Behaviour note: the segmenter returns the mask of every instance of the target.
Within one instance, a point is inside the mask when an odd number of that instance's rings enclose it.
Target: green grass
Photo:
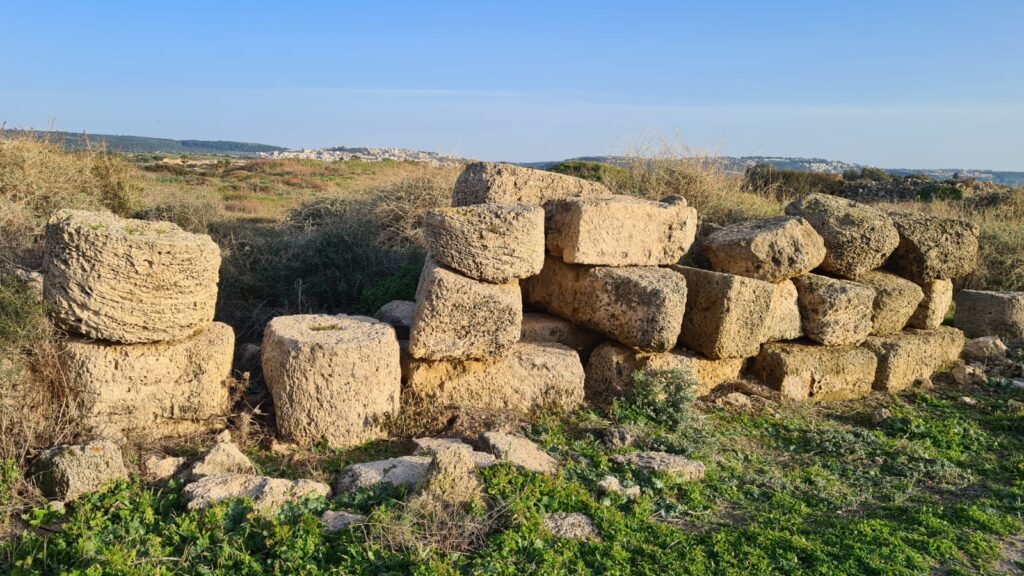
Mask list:
[[[161,488],[128,482],[74,504],[56,533],[38,529],[0,547],[0,566],[7,561],[14,574],[56,573],[89,574],[552,574],[575,573],[630,574],[982,574],[995,574],[1002,541],[1024,532],[1024,415],[1007,407],[1010,399],[1024,400],[1024,393],[996,380],[975,395],[980,405],[970,409],[956,401],[963,391],[941,390],[893,398],[886,405],[893,415],[877,427],[869,422],[877,402],[869,401],[827,408],[771,405],[744,413],[693,403],[677,378],[654,378],[640,384],[638,394],[604,409],[540,415],[527,433],[565,463],[558,477],[546,477],[503,464],[480,471],[488,496],[502,511],[482,548],[462,555],[429,549],[388,549],[359,528],[327,536],[320,529],[316,516],[327,507],[387,517],[400,511],[403,490],[363,490],[340,495],[336,501],[309,500],[268,518],[252,511],[245,502],[227,503],[203,512],[187,511],[174,484]],[[597,430],[610,424],[628,427],[638,435],[640,447],[678,452],[707,463],[709,473],[703,482],[685,483],[666,476],[646,474],[614,463]],[[582,543],[555,539],[541,529],[542,514],[555,511],[588,513],[600,531],[603,541]],[[596,483],[609,472],[643,488],[639,500],[597,494]],[[260,464],[274,473],[287,472],[285,463],[268,457]],[[325,450],[325,464],[333,470],[349,459]],[[40,525],[55,521],[51,512],[25,516]]]

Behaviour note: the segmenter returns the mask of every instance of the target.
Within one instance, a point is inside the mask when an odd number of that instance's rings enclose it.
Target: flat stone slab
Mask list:
[[[572,197],[610,195],[608,188],[602,184],[553,172],[500,163],[475,162],[468,165],[459,176],[454,187],[452,206],[464,206],[489,203],[507,204],[512,203],[523,203],[541,206],[552,200]]]
[[[478,468],[486,467],[495,463],[496,459],[493,455],[486,452],[478,451],[474,450],[471,445],[460,439],[456,438],[437,438],[426,437],[413,440],[416,447],[414,454],[419,455],[427,455],[434,454],[441,450],[453,448],[461,449],[469,452],[474,465]]]
[[[550,254],[561,257],[566,263],[615,266],[648,266],[676,264],[687,251],[695,238],[697,226],[696,209],[687,206],[685,200],[679,198],[671,202],[659,202],[628,196],[617,195],[604,197],[588,197],[565,199],[548,204],[547,249]]]
[[[805,218],[824,240],[827,254],[819,267],[824,271],[848,278],[855,278],[865,272],[879,268],[896,249],[900,242],[900,236],[890,217],[884,212],[867,205],[827,194],[812,193],[795,200],[785,208],[786,214]]]
[[[776,283],[807,273],[819,266],[827,255],[824,240],[804,218],[797,216],[787,216],[760,220],[756,220],[727,226],[709,235],[703,243],[702,247],[714,270]]]
[[[964,345],[963,333],[957,329],[943,326],[936,330],[911,330],[886,336],[870,336],[862,345],[876,355],[878,364],[873,384],[874,389],[893,393],[905,390],[913,386],[915,382],[928,379],[935,373],[955,362],[960,355]]]
[[[544,529],[555,537],[583,541],[597,541],[601,539],[598,531],[591,518],[581,513],[564,513],[560,512],[545,514],[542,521]]]
[[[924,297],[924,293],[920,286],[896,275],[881,271],[871,271],[860,276],[857,281],[874,289],[875,297],[873,304],[872,325],[871,335],[882,336],[899,333],[906,327],[912,315],[916,312]]]
[[[275,511],[288,502],[294,502],[310,496],[330,497],[331,491],[327,484],[306,479],[293,480],[246,474],[220,474],[206,477],[185,486],[182,490],[182,495],[188,503],[188,508],[193,510],[206,508],[229,499],[242,498],[251,499],[256,508],[265,511]]]
[[[535,443],[525,438],[500,432],[487,432],[481,435],[481,441],[485,448],[498,458],[532,471],[544,474],[554,474],[558,468],[558,462]]]
[[[72,501],[83,495],[101,490],[115,482],[128,479],[128,472],[124,464],[122,453],[117,445],[107,440],[97,440],[83,445],[69,445],[52,448],[41,453],[33,466],[32,478],[42,493],[49,498],[64,501]]]
[[[311,314],[275,317],[266,326],[262,349],[262,366],[267,387],[273,396],[277,429],[284,438],[306,446],[325,440],[330,447],[347,447],[384,436],[383,421],[387,414],[397,414],[401,383],[400,349],[392,327],[375,319],[359,316]]]
[[[579,353],[582,359],[590,355],[593,349],[603,341],[604,337],[589,329],[575,324],[563,318],[543,313],[531,312],[533,313],[524,313],[521,331],[521,342],[560,344],[575,350]]]
[[[746,359],[740,358],[710,359],[691,351],[680,348],[661,353],[649,353],[639,352],[613,342],[606,342],[597,348],[591,356],[586,368],[587,397],[596,399],[620,396],[632,390],[634,383],[634,374],[639,371],[680,371],[692,377],[695,383],[694,394],[705,395],[719,385],[739,379]]]
[[[711,358],[744,358],[756,355],[759,349],[775,288],[774,284],[746,277],[674,265],[673,269],[686,278],[687,292],[686,310],[678,340],[681,345]]]
[[[889,267],[901,276],[922,284],[935,279],[957,279],[973,271],[977,266],[979,228],[974,224],[963,220],[937,217],[920,213],[889,212],[889,215],[899,233],[899,244],[888,263]]]
[[[695,481],[704,480],[706,468],[702,462],[689,459],[679,455],[658,451],[644,451],[611,456],[612,461],[618,464],[632,467],[649,473],[656,472],[670,475],[684,481]]]
[[[326,533],[330,533],[337,532],[351,526],[365,522],[367,517],[360,514],[338,511],[327,510],[323,512],[320,519]]]
[[[655,267],[593,267],[568,264],[553,256],[548,256],[541,274],[523,281],[523,296],[532,305],[544,307],[548,312],[597,331],[624,344],[643,350],[662,351],[671,349],[676,343],[683,320],[687,297],[686,282],[682,275],[667,269]]]
[[[543,266],[545,235],[545,212],[539,206],[520,204],[487,204],[463,207],[434,209],[426,213],[424,228],[424,239],[428,250],[439,263],[471,278],[486,282],[502,284],[537,274]]]
[[[825,346],[794,343],[771,343],[763,345],[761,352],[755,360],[754,370],[764,383],[779,391],[782,398],[787,400],[820,402],[852,400],[868,396],[871,392],[878,362],[876,356],[867,349],[856,346]]]
[[[805,335],[812,340],[827,346],[857,345],[864,340],[872,330],[874,326],[872,319],[874,310],[875,290],[869,286],[851,281],[837,279],[815,274],[808,274],[793,279],[798,291],[798,302]]]
[[[433,456],[427,455],[417,455],[415,456],[403,456],[376,461],[350,464],[343,469],[338,478],[336,486],[337,492],[341,492],[364,488],[372,488],[379,485],[386,484],[396,487],[414,488],[420,484],[426,475]]]
[[[517,280],[504,284],[493,284],[471,279],[437,263],[432,257],[427,257],[419,283],[416,299],[418,307],[412,325],[409,344],[410,355],[414,358],[433,360],[452,359],[487,359],[503,356],[519,339],[522,320],[522,295]]]
[[[190,472],[190,478],[198,479],[216,475],[231,474],[242,474],[249,475],[256,474],[257,470],[252,461],[230,440],[219,441],[201,456],[192,466]]]
[[[52,319],[63,330],[95,339],[128,344],[177,340],[189,337],[213,321],[221,259],[219,247],[208,236],[189,233],[172,223],[125,219],[107,213],[60,210],[49,221],[46,232],[44,296]]]
[[[761,343],[777,341],[793,340],[803,336],[803,328],[799,305],[799,295],[795,284],[790,280],[785,280],[774,285],[773,292],[761,337]]]
[[[922,283],[923,298],[918,307],[908,322],[908,327],[930,330],[936,329],[941,325],[950,309],[953,299],[954,288],[951,281],[938,279]]]
[[[966,290],[961,290],[956,297],[956,306],[954,325],[962,330],[970,339],[985,336],[998,336],[1009,342],[1024,341],[1024,292],[1009,292]]]

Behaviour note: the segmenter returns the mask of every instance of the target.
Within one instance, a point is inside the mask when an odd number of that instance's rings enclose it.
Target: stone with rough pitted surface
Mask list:
[[[688,290],[686,308],[678,341],[684,346],[712,358],[744,358],[756,355],[760,345],[775,288],[774,284],[746,277],[674,265],[673,269],[685,277]]]
[[[891,219],[885,212],[864,204],[826,194],[813,193],[804,196],[789,204],[785,209],[786,214],[804,217],[823,239],[827,253],[819,269],[844,277],[855,278],[865,272],[879,268],[900,244],[900,237]]]
[[[426,476],[432,457],[431,455],[417,455],[413,456],[403,456],[376,461],[357,463],[346,466],[339,475],[336,486],[337,492],[344,492],[362,488],[372,488],[384,484],[396,487],[414,488],[420,484]]]
[[[863,341],[873,329],[872,320],[875,296],[875,290],[869,286],[851,281],[837,279],[815,274],[808,274],[793,279],[799,294],[798,302],[805,335],[809,338],[827,346],[855,345]]]
[[[612,456],[612,460],[618,464],[630,466],[646,472],[657,472],[673,476],[681,480],[690,482],[702,480],[705,476],[705,465],[701,462],[670,453],[657,451],[645,451]]]
[[[514,345],[506,355],[492,360],[442,360],[436,361],[414,360],[410,362],[406,386],[411,398],[434,405],[525,413],[544,406],[557,406],[568,410],[582,405],[584,393],[584,372],[579,356],[575,351],[561,345],[520,342]]]
[[[502,356],[519,340],[522,320],[522,295],[517,281],[501,284],[492,284],[471,279],[439,264],[432,258],[428,257],[419,281],[416,298],[417,306],[410,335],[409,352],[413,358],[434,360],[451,359],[484,359]]]
[[[854,346],[825,346],[794,343],[770,343],[763,346],[755,361],[755,371],[764,382],[780,392],[783,399],[789,400],[818,402],[852,400],[870,395],[878,363],[874,354],[865,348]]]
[[[719,385],[739,379],[745,360],[741,358],[711,359],[678,347],[670,352],[652,353],[638,352],[614,342],[606,342],[593,351],[586,368],[586,390],[588,398],[595,399],[620,396],[629,392],[633,386],[635,373],[639,371],[683,371],[695,380],[694,393],[698,395],[706,394]]]
[[[463,206],[490,203],[523,203],[541,206],[552,200],[564,198],[583,196],[610,195],[612,193],[603,184],[544,170],[540,170],[508,164],[477,162],[468,165],[457,179],[453,193],[453,206]]]
[[[235,340],[232,328],[222,323],[213,323],[188,338],[170,342],[135,344],[115,344],[71,338],[61,341],[58,362],[71,390],[80,425],[90,434],[109,437],[128,437],[143,441],[186,436],[216,429],[223,426],[231,410],[228,381],[231,371]]]
[[[553,536],[560,538],[583,541],[595,541],[601,539],[598,530],[589,516],[579,513],[557,512],[545,514],[542,520],[543,528]]]
[[[320,519],[326,533],[330,533],[337,532],[348,527],[362,523],[366,521],[367,517],[363,515],[341,511],[325,510]]]
[[[197,460],[190,469],[190,477],[195,479],[224,474],[255,474],[257,470],[254,464],[228,436],[225,440],[220,440]]]
[[[1024,341],[1024,292],[1010,292],[961,290],[956,297],[956,306],[954,325],[963,330],[968,337],[999,336],[1009,342]]]
[[[474,450],[471,445],[458,438],[437,438],[425,437],[412,440],[416,447],[414,454],[419,455],[433,454],[442,449],[455,448],[466,450],[470,455],[476,467],[481,468],[492,465],[496,460],[494,456],[488,453]]]
[[[795,284],[789,279],[774,285],[773,294],[761,338],[762,343],[776,341],[793,340],[803,336],[803,330],[799,307],[799,296]]]
[[[33,466],[33,479],[43,494],[49,498],[65,501],[73,500],[85,494],[103,489],[115,481],[128,479],[128,472],[124,464],[121,449],[115,444],[107,440],[97,440],[84,445],[71,445],[52,448],[41,453]]]
[[[559,258],[548,256],[541,274],[523,281],[523,296],[530,304],[543,307],[550,313],[595,330],[622,343],[642,350],[663,351],[671,349],[676,344],[686,307],[686,282],[682,275],[665,268],[651,267],[593,267],[567,264]]]
[[[225,500],[237,498],[251,499],[256,509],[273,513],[287,503],[313,496],[328,497],[332,491],[327,484],[306,479],[293,480],[246,474],[221,474],[203,478],[184,487],[181,493],[188,503],[188,508],[193,510],[206,508]]]
[[[870,271],[858,277],[857,282],[869,286],[875,290],[875,297],[873,305],[872,326],[871,334],[881,336],[899,333],[906,325],[924,298],[923,290],[915,283],[890,273],[879,271]]]
[[[974,224],[963,220],[937,217],[919,213],[889,212],[890,217],[899,233],[899,244],[889,261],[888,266],[901,276],[922,284],[935,279],[957,279],[973,271],[977,264],[979,228]]]
[[[395,330],[396,336],[399,340],[407,340],[409,335],[416,308],[416,303],[412,301],[400,300],[395,300],[385,304],[374,314],[374,318],[392,326]]]
[[[942,323],[952,304],[954,288],[951,280],[932,280],[921,285],[923,292],[923,298],[917,309],[911,317],[908,323],[908,327],[930,330],[938,328]]]
[[[886,336],[869,336],[862,345],[876,355],[878,362],[873,385],[874,389],[892,392],[898,392],[909,388],[916,382],[930,378],[933,374],[955,362],[959,356],[964,344],[963,333],[952,327],[941,327],[936,330],[911,330]]]
[[[542,269],[544,258],[544,210],[536,205],[520,204],[487,204],[463,207],[433,209],[425,215],[424,236],[427,249],[439,263],[471,278],[486,282],[502,284],[537,274]]]
[[[821,264],[826,254],[824,240],[804,218],[783,216],[769,219],[751,221],[724,227],[708,236],[702,246],[714,270],[721,272],[744,276],[775,283],[809,272]]]
[[[324,440],[332,447],[347,447],[384,436],[383,418],[398,411],[401,376],[399,345],[391,326],[368,317],[320,314],[284,316],[272,319],[265,329],[262,363],[265,381],[273,397],[277,427],[283,438],[308,446]]]
[[[184,339],[213,321],[221,257],[219,248],[208,236],[188,233],[172,223],[125,219],[106,213],[60,210],[49,220],[46,233],[44,296],[54,321],[61,329],[96,339],[125,343],[141,343]]]
[[[687,206],[685,200],[677,198],[669,202],[659,202],[628,196],[574,198],[548,203],[547,249],[550,254],[560,257],[567,263],[612,266],[646,266],[676,264],[694,241],[697,225],[696,209]]]
[[[521,335],[521,341],[537,343],[557,343],[576,350],[582,358],[589,356],[593,349],[604,340],[602,336],[585,327],[579,326],[565,319],[543,313],[524,313]]]
[[[481,441],[484,447],[500,460],[504,460],[532,471],[544,474],[554,474],[558,468],[558,462],[535,443],[522,437],[500,432],[487,432],[481,435]]]

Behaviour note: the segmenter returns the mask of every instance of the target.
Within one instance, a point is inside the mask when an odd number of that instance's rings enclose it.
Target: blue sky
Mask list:
[[[648,145],[660,135],[726,154],[816,156],[889,167],[970,167],[1024,171],[1024,1],[699,2],[298,2],[32,2],[0,0],[0,121],[19,128],[54,126],[64,130],[186,138],[245,140],[294,147],[344,145],[398,146],[455,153],[479,159],[526,161],[624,152]]]

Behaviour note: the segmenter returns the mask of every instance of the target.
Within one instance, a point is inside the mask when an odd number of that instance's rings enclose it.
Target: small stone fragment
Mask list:
[[[984,370],[975,366],[966,364],[961,364],[954,367],[950,372],[954,380],[958,385],[965,386],[979,386],[987,383],[987,376]]]
[[[1008,348],[998,336],[983,336],[981,337],[973,338],[965,343],[962,354],[965,359],[984,363],[989,361],[1005,359],[1007,356]]]
[[[608,448],[613,450],[632,446],[636,440],[635,434],[627,428],[619,427],[610,427],[602,430],[601,435],[604,445]]]
[[[656,451],[645,451],[611,456],[612,461],[618,464],[630,466],[646,472],[658,472],[673,476],[680,480],[690,482],[704,480],[706,467],[702,462],[693,460],[671,453]]]
[[[461,507],[467,504],[481,501],[483,497],[483,487],[476,474],[476,467],[469,451],[453,446],[449,446],[436,451],[420,486],[418,498],[420,505],[430,508],[441,507],[447,509]]]
[[[745,394],[738,392],[731,392],[716,399],[715,403],[720,406],[743,410],[744,409],[749,409],[752,405],[750,397]]]
[[[96,440],[85,445],[69,445],[52,448],[41,453],[33,466],[33,479],[40,490],[46,497],[63,501],[72,501],[85,494],[98,491],[117,481],[128,479],[128,472],[124,464],[120,448],[115,444],[107,440]]]
[[[231,441],[229,436],[227,441],[219,441],[198,460],[193,464],[190,474],[193,479],[197,479],[215,475],[228,474],[255,474],[257,470],[251,460]]]
[[[194,510],[208,507],[228,499],[241,498],[251,499],[256,509],[271,512],[275,511],[288,502],[293,502],[309,496],[329,497],[331,492],[330,487],[323,483],[306,479],[292,480],[245,474],[219,474],[203,478],[184,487],[181,494],[188,502],[188,509]]]
[[[395,329],[396,337],[400,340],[408,340],[412,323],[416,309],[416,303],[412,301],[400,300],[395,300],[385,304],[374,314],[374,318],[391,326]]]
[[[468,444],[460,439],[454,438],[433,438],[425,437],[412,440],[416,447],[414,454],[419,455],[424,455],[433,454],[443,449],[456,448],[468,451],[477,469],[489,466],[496,462],[496,458],[491,454],[484,452],[475,450]]]
[[[154,455],[146,459],[143,465],[144,474],[149,481],[160,482],[169,480],[183,471],[187,463],[186,458],[180,457],[161,457]]]
[[[975,407],[978,405],[978,401],[972,397],[966,396],[962,396],[957,400],[963,405],[969,407]]]
[[[543,528],[556,537],[584,541],[596,541],[601,539],[599,533],[589,517],[580,513],[551,513],[543,515]]]
[[[351,464],[342,469],[337,482],[337,492],[343,492],[363,488],[371,488],[379,485],[386,484],[396,487],[414,488],[422,482],[426,474],[432,459],[431,455],[420,455],[416,456],[403,456],[375,461]]]
[[[606,475],[602,480],[597,483],[598,490],[604,494],[610,494],[612,493],[621,494],[628,499],[632,500],[640,496],[641,492],[639,486],[624,487],[621,482],[617,477],[610,475]]]
[[[493,454],[500,460],[505,460],[529,470],[544,474],[554,474],[558,468],[558,462],[533,442],[525,438],[495,431],[485,433],[480,437],[485,448]]]
[[[328,510],[323,512],[320,519],[326,533],[332,533],[366,521],[367,517],[363,515],[341,511],[336,511]]]
[[[892,416],[891,412],[887,408],[881,407],[874,410],[871,418],[872,424],[877,426]]]

